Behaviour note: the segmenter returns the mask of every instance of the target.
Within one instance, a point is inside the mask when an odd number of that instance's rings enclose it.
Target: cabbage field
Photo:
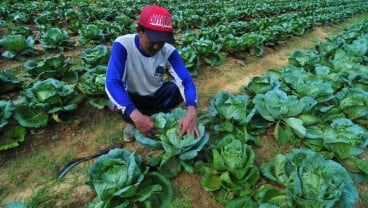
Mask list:
[[[163,207],[228,208],[251,207],[269,208],[318,207],[368,207],[368,0],[274,0],[164,1],[122,0],[19,1],[1,0],[0,7],[0,206],[8,208],[79,207]],[[198,106],[200,138],[189,135],[178,138],[178,121],[186,114],[182,105],[172,111],[152,115],[158,132],[150,138],[137,133],[135,142],[127,143],[122,140],[122,129],[126,125],[121,116],[106,109],[108,100],[104,90],[105,74],[112,43],[118,35],[136,32],[136,20],[142,7],[152,3],[159,4],[171,10],[175,32],[175,45],[197,85],[199,98]],[[59,172],[76,158],[82,158],[78,164],[67,172]],[[107,151],[86,160],[82,159],[103,150]]]

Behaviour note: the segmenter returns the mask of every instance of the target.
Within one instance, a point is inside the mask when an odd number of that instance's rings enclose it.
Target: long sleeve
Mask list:
[[[136,108],[130,99],[126,90],[125,83],[123,82],[123,78],[125,75],[125,67],[127,56],[127,50],[118,42],[114,42],[111,50],[111,54],[109,62],[107,67],[106,80],[105,90],[110,100],[120,109],[121,109],[124,114],[129,115]]]
[[[171,73],[175,80],[179,85],[179,89],[181,92],[183,96],[186,106],[193,106],[197,107],[197,94],[196,87],[191,76],[189,72],[186,68],[177,50],[175,50],[170,56],[168,60],[174,70]]]

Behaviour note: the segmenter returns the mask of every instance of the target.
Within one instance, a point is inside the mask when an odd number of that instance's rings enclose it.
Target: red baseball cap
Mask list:
[[[153,42],[165,42],[174,43],[173,27],[172,22],[172,17],[170,13],[166,8],[156,5],[146,5],[141,11],[139,19],[138,24],[145,28],[144,32],[145,31],[147,35],[149,40]]]

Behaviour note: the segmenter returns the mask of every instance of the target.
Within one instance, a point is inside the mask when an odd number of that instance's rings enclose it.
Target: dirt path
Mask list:
[[[245,60],[242,60],[233,58],[229,58],[225,64],[214,68],[206,68],[201,75],[201,77],[196,80],[200,92],[216,92],[220,90],[226,90],[232,92],[238,92],[240,85],[246,85],[252,77],[264,74],[270,69],[276,69],[287,64],[288,58],[292,51],[299,50],[304,50],[312,48],[316,43],[317,40],[325,41],[325,38],[329,36],[325,28],[314,28],[316,29],[306,35],[292,38],[286,42],[272,49],[267,47],[265,50],[265,54],[262,58],[249,57]]]

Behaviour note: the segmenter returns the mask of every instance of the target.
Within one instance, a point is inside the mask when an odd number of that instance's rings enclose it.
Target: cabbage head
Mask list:
[[[161,150],[156,156],[155,154],[151,164],[153,166],[159,166],[159,170],[167,177],[175,177],[181,170],[182,165],[189,168],[188,171],[192,171],[189,164],[185,163],[184,161],[192,162],[209,140],[209,135],[205,131],[205,126],[201,123],[198,124],[198,128],[200,133],[199,139],[192,135],[185,135],[181,138],[179,138],[179,120],[184,117],[186,111],[181,108],[177,108],[168,113],[158,113],[151,116],[155,124],[157,132],[152,138],[146,137],[137,131],[135,137],[138,142],[147,148],[153,150]]]
[[[8,123],[8,121],[11,117],[12,116],[15,109],[15,107],[12,101],[6,100],[0,100],[0,129],[7,125]]]
[[[4,70],[0,71],[0,87],[1,85],[0,91],[0,95],[4,94],[20,89],[22,85],[22,83],[11,71],[7,70]]]
[[[76,94],[73,87],[64,82],[57,80],[53,78],[49,78],[42,81],[36,81],[33,85],[22,92],[21,101],[16,107],[15,114],[14,116],[19,123],[22,127],[37,128],[42,127],[47,125],[49,120],[52,116],[57,122],[58,115],[61,113],[71,111],[77,109],[80,96]]]
[[[320,154],[308,149],[295,149],[289,154],[278,154],[274,160],[266,162],[261,165],[261,170],[264,176],[282,186],[286,190],[282,193],[289,203],[288,207],[303,207],[307,208],[312,207],[324,207],[328,208],[337,207],[353,207],[353,205],[358,199],[358,193],[348,172],[345,168],[335,161],[325,159]],[[268,202],[273,201],[270,197]],[[275,196],[275,198],[280,197],[281,196]]]
[[[12,101],[6,100],[0,100],[0,151],[5,150],[19,146],[19,143],[23,142],[26,135],[26,131],[23,127],[16,125],[11,124],[13,114],[14,114],[15,107]]]
[[[75,43],[75,40],[70,40],[69,41],[67,32],[59,28],[55,27],[50,27],[44,32],[42,32],[42,37],[40,41],[41,43],[43,48],[47,50],[55,50],[64,51],[64,49],[68,49],[69,50],[73,48]]]
[[[204,188],[209,191],[215,191],[224,188],[235,192],[235,195],[249,195],[252,187],[259,180],[259,169],[254,163],[255,154],[251,146],[235,138],[233,135],[230,134],[221,140],[219,140],[209,148],[212,154],[211,155],[208,162],[204,164],[202,170],[203,170],[201,183]]]
[[[260,145],[260,134],[267,127],[259,122],[254,122],[253,118],[256,112],[256,110],[252,104],[250,97],[246,95],[234,95],[230,93],[225,91],[220,91],[210,102],[208,115],[210,119],[208,126],[212,127],[219,135],[220,138],[230,133],[236,137],[244,142],[253,141],[256,145]]]
[[[30,55],[35,53],[35,51],[33,47],[35,42],[32,37],[33,36],[29,36],[27,39],[22,35],[7,35],[0,39],[0,46],[2,46],[6,51],[2,53],[2,56],[9,59],[13,59],[19,57],[19,56]]]
[[[88,207],[99,207],[103,208],[116,207],[154,207],[163,208],[168,207],[172,200],[173,196],[172,186],[169,180],[157,172],[149,172],[149,167],[143,164],[140,156],[126,149],[112,149],[107,154],[98,158],[94,164],[88,169],[89,178],[90,178],[89,184],[95,191],[97,195]]]
[[[89,66],[91,68],[95,67],[99,65],[104,65],[105,67],[108,63],[110,55],[110,52],[107,46],[103,45],[98,45],[93,48],[87,48],[83,49],[82,55],[82,59],[85,65]]]

